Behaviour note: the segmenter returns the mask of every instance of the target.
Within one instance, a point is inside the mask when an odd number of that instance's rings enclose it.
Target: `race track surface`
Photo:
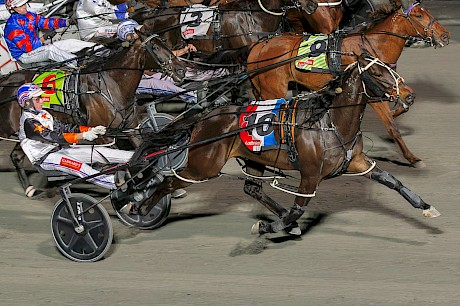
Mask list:
[[[388,171],[443,214],[437,219],[427,219],[394,191],[362,177],[342,177],[323,182],[301,221],[303,233],[300,237],[292,237],[283,233],[258,237],[250,234],[251,225],[261,217],[273,218],[267,210],[244,194],[237,165],[233,160],[223,170],[230,175],[190,187],[186,198],[173,201],[172,210],[166,224],[155,231],[142,231],[124,226],[115,217],[109,203],[105,205],[111,214],[116,240],[105,259],[95,263],[75,263],[62,256],[55,247],[50,230],[50,215],[57,197],[33,201],[24,196],[14,172],[0,172],[0,305],[279,305],[460,305],[460,214],[459,197],[460,161],[459,126],[460,104],[460,65],[458,61],[460,52],[460,1],[425,1],[432,12],[452,33],[452,43],[444,48],[405,49],[398,63],[398,71],[417,94],[416,102],[408,112],[397,119],[407,145],[427,164],[425,169],[410,168],[400,155],[371,109],[367,109],[363,125],[367,154],[378,161],[379,167]],[[264,184],[266,192],[289,208],[293,202],[293,197],[274,190]],[[11,145],[1,143],[2,168],[8,168],[8,156]]]

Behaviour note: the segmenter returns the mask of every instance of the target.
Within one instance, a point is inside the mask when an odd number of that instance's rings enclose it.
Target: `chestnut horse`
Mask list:
[[[431,15],[427,9],[422,7],[416,2],[407,9],[400,7],[394,7],[389,4],[376,11],[376,16],[382,16],[372,23],[366,31],[357,30],[344,36],[341,46],[341,54],[342,64],[346,66],[354,60],[354,56],[349,54],[360,54],[364,48],[387,64],[395,64],[400,56],[405,44],[406,38],[411,37],[418,37],[429,41],[436,47],[441,47],[449,43],[450,33]],[[248,57],[248,69],[252,70],[264,67],[276,66],[274,68],[265,70],[252,77],[253,84],[259,97],[266,99],[285,97],[288,89],[288,82],[293,81],[303,85],[312,90],[322,89],[334,76],[330,74],[306,72],[296,69],[293,61],[288,60],[296,55],[299,45],[303,40],[303,36],[294,36],[284,35],[267,40],[254,46]],[[409,150],[404,142],[393,118],[408,110],[408,105],[401,106],[396,110],[390,111],[389,102],[371,104],[374,110],[400,148],[405,158],[415,167],[423,167],[424,163]],[[288,61],[281,65],[276,63]]]
[[[185,67],[171,52],[157,36],[151,36],[143,42],[139,39],[134,42],[127,48],[121,48],[111,56],[88,64],[88,68],[77,73],[78,81],[79,113],[86,117],[84,124],[91,126],[102,125],[112,128],[130,128],[138,126],[137,110],[134,97],[144,69],[168,69],[170,74],[177,79],[183,78],[185,71]],[[0,103],[0,137],[8,138],[19,131],[19,121],[21,114],[21,109],[16,101],[16,93],[19,86],[27,82],[31,82],[34,76],[39,71],[21,70],[0,78],[0,95],[2,99]],[[33,190],[23,166],[25,155],[18,143],[11,154],[11,159],[15,167],[24,190]],[[49,111],[63,121],[75,121],[72,115]],[[50,79],[48,83],[41,84],[43,88],[49,88],[52,83]],[[33,195],[34,191],[28,194]]]
[[[375,58],[361,54],[341,78],[337,80],[322,93],[313,94],[311,99],[298,100],[296,105],[291,103],[285,108],[279,108],[279,113],[270,121],[255,122],[248,127],[262,129],[268,133],[273,129],[275,137],[280,143],[280,133],[284,130],[283,126],[289,126],[288,130],[293,130],[288,138],[292,139],[297,155],[297,167],[290,159],[288,150],[273,149],[260,152],[250,152],[238,135],[242,130],[239,126],[240,115],[247,115],[246,107],[228,106],[215,109],[202,120],[194,125],[191,134],[187,166],[177,174],[168,177],[158,185],[153,195],[139,205],[139,213],[143,215],[149,212],[163,196],[179,188],[187,187],[193,183],[218,176],[226,161],[233,157],[241,157],[245,162],[250,176],[245,183],[245,192],[258,200],[281,219],[270,224],[259,221],[253,226],[254,232],[260,234],[279,231],[288,228],[292,234],[301,234],[296,221],[303,213],[309,201],[314,195],[321,181],[347,172],[367,177],[397,191],[414,207],[422,209],[424,216],[434,217],[439,215],[435,208],[428,204],[389,173],[378,168],[363,152],[363,143],[360,125],[368,99],[385,99],[385,95],[394,96],[399,89],[400,96],[408,102],[413,99],[413,91],[387,66]],[[266,166],[288,170],[300,170],[301,180],[295,195],[294,205],[289,211],[262,192],[261,176]],[[295,121],[283,121],[283,112],[294,111]]]
[[[213,25],[211,25],[206,38],[199,38],[189,41],[197,47],[198,51],[209,54],[213,53],[219,50],[236,49],[252,45],[264,37],[271,35],[280,34],[281,20],[284,13],[281,9],[283,8],[283,1],[275,0],[245,0],[218,4],[217,11],[220,15],[220,30],[213,30]],[[166,40],[168,45],[174,49],[184,44],[181,38],[179,19],[182,7],[149,9],[144,11],[139,10],[133,15],[134,19],[143,24],[145,30],[150,33],[161,33]],[[330,33],[337,28],[342,16],[341,7],[316,6],[320,3],[327,2],[323,0],[299,0],[298,5],[296,0],[291,0],[293,4],[309,11],[308,19],[315,32]]]

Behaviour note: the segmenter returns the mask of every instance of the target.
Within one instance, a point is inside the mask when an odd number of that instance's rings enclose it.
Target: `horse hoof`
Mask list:
[[[437,217],[441,215],[439,211],[433,206],[432,205],[429,209],[423,210],[423,216],[426,217],[433,218]]]
[[[425,168],[426,166],[426,165],[423,161],[419,160],[421,161],[418,161],[412,164],[413,167],[416,168]]]
[[[260,229],[260,225],[262,221],[258,221],[252,226],[251,230],[251,234],[256,235],[256,234],[260,234],[259,229]]]
[[[36,189],[32,186],[30,186],[26,188],[25,193],[27,197],[31,198],[33,197],[35,192],[36,192]]]
[[[300,227],[297,226],[297,227],[292,228],[289,232],[289,234],[299,236],[301,235],[301,231]]]

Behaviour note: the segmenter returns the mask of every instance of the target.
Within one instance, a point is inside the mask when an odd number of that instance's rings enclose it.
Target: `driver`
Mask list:
[[[52,117],[50,113],[42,109],[43,99],[41,95],[45,92],[35,84],[27,83],[19,87],[17,95],[18,102],[23,110],[20,120],[19,140],[22,148],[32,164],[37,165],[46,170],[57,170],[83,178],[100,172],[87,164],[96,162],[104,164],[111,163],[125,163],[131,159],[133,152],[113,149],[105,147],[95,147],[91,145],[77,146],[69,146],[73,144],[78,144],[84,141],[92,142],[107,131],[105,126],[89,127],[63,123]],[[114,175],[102,174],[87,181],[104,188],[115,190]]]

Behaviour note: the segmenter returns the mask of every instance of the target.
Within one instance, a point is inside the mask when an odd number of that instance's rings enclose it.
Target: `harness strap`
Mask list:
[[[287,147],[287,152],[289,160],[295,169],[300,170],[300,164],[298,158],[298,154],[294,142],[294,123],[291,128],[288,124],[283,124],[283,127],[285,135],[284,139],[286,143]],[[288,104],[286,111],[286,117],[290,119],[293,124],[296,120],[295,115],[295,107],[299,101],[291,99]],[[282,122],[285,123],[284,119]]]

